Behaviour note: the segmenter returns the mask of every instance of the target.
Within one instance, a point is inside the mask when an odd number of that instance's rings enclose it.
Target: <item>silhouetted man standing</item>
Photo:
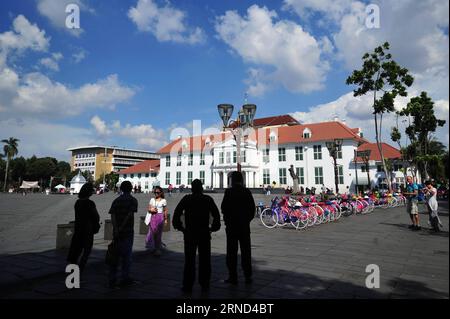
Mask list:
[[[175,209],[172,223],[174,228],[183,232],[184,236],[184,247],[185,259],[183,285],[182,290],[187,293],[192,291],[192,287],[195,279],[195,272],[196,252],[198,247],[199,257],[199,282],[203,291],[207,291],[209,288],[211,273],[211,237],[210,233],[220,230],[220,216],[218,208],[211,197],[203,194],[203,188],[200,179],[195,179],[192,183],[192,194],[183,197]],[[181,221],[181,217],[184,212],[184,226]],[[213,220],[210,228],[210,214]]]
[[[246,283],[252,283],[252,277],[251,251],[250,228],[250,223],[255,215],[255,205],[253,197],[250,191],[243,186],[243,178],[240,172],[234,171],[231,175],[231,181],[232,187],[226,190],[221,207],[224,220],[226,226],[227,244],[227,251],[226,260],[229,273],[229,277],[224,282],[237,285],[237,259],[238,245],[240,245],[241,255],[241,264],[244,274]]]

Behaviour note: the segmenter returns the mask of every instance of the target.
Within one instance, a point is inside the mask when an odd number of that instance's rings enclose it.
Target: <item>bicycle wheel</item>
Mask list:
[[[308,225],[309,227],[314,226],[317,222],[318,215],[317,212],[314,207],[310,206],[308,209]]]
[[[322,207],[318,206],[314,206],[314,208],[317,214],[317,218],[316,225],[319,225],[328,221],[328,217],[325,213],[325,212]]]
[[[339,205],[335,204],[333,204],[332,207],[334,208],[335,214],[335,220],[337,220],[341,217],[342,213],[342,212]]]
[[[289,211],[289,219],[292,226],[297,229],[301,229],[307,226],[302,223],[302,214],[300,210],[298,209],[293,209]]]
[[[344,202],[346,203],[341,203],[339,207],[340,207],[340,211],[341,211],[343,216],[347,217],[353,214],[353,206],[351,204]]]
[[[263,225],[268,228],[270,229],[276,227],[278,222],[278,216],[276,212],[274,212],[271,208],[267,208],[263,210],[260,216],[260,219]]]
[[[307,211],[301,210],[299,210],[300,214],[301,214],[299,220],[298,226],[297,229],[299,230],[304,229],[308,227],[308,223],[309,219]]]

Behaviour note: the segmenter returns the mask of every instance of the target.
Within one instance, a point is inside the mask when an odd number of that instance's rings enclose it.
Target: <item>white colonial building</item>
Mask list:
[[[334,161],[325,143],[337,140],[342,142],[336,153],[339,191],[355,191],[357,184],[360,189],[369,186],[365,162],[360,156],[360,151],[371,151],[368,159],[370,187],[383,187],[386,180],[381,168],[381,158],[376,145],[365,140],[360,129],[350,127],[338,120],[319,123],[301,124],[288,115],[284,115],[254,120],[254,129],[244,132],[241,145],[241,167],[246,186],[250,188],[260,188],[268,185],[285,188],[294,184],[289,171],[291,164],[299,178],[299,186],[319,189],[323,186],[335,190]],[[120,172],[119,182],[129,179],[135,187],[140,185],[143,192],[150,191],[155,183],[165,188],[171,184],[175,187],[182,185],[189,187],[193,179],[199,178],[203,183],[205,188],[226,188],[229,184],[228,174],[237,169],[237,149],[236,140],[231,132],[223,132],[218,134],[178,138],[159,150],[160,160],[145,161]],[[400,151],[387,144],[383,144],[383,151],[385,158],[395,160],[392,174],[392,182],[402,183],[404,175],[401,171]]]
[[[125,169],[119,171],[119,184],[125,181],[130,181],[134,189],[135,189],[144,193],[148,193],[151,192],[154,186],[161,185],[158,177],[159,175],[160,160],[146,160],[135,165]]]
[[[280,187],[294,186],[289,169],[292,164],[298,176],[300,186],[319,189],[324,185],[331,189],[335,189],[334,163],[325,143],[337,139],[342,140],[342,146],[338,147],[337,160],[339,191],[354,190],[356,185],[355,162],[358,171],[358,185],[367,185],[367,174],[364,170],[366,166],[358,157],[355,161],[356,150],[364,150],[367,144],[372,151],[369,169],[373,187],[384,182],[384,173],[380,172],[376,164],[380,153],[364,138],[360,129],[350,128],[339,120],[319,123],[301,124],[291,117],[285,115],[255,120],[255,129],[247,132],[241,142],[241,165],[246,187],[257,188],[269,185]],[[162,187],[188,185],[197,178],[203,182],[206,188],[228,188],[228,174],[237,169],[237,153],[236,140],[229,131],[214,135],[178,138],[158,151],[161,157],[159,178]],[[386,158],[400,158],[400,152],[386,143],[383,147]],[[404,174],[399,171],[392,175],[401,179]]]

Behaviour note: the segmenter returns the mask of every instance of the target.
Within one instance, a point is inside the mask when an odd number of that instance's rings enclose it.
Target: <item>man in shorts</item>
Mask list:
[[[419,222],[418,199],[418,186],[417,184],[413,182],[413,178],[409,175],[407,178],[407,184],[406,191],[404,195],[407,199],[407,212],[410,216],[412,223],[413,224],[408,227],[411,229],[416,231],[421,229]]]

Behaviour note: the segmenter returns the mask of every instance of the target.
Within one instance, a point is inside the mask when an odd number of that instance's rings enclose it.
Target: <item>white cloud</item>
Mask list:
[[[3,138],[13,136],[20,139],[19,146],[19,156],[28,157],[34,155],[39,157],[48,156],[53,156],[60,160],[70,161],[70,153],[66,149],[75,145],[86,145],[93,144],[95,141],[90,132],[84,128],[71,126],[63,124],[50,123],[40,120],[27,118],[19,120],[12,119],[4,120],[0,120],[0,135]]]
[[[19,112],[21,116],[34,115],[38,115],[50,117],[61,117],[77,115],[91,107],[107,107],[111,108],[120,103],[128,101],[135,93],[134,89],[121,85],[116,74],[110,75],[93,83],[87,83],[78,88],[73,89],[59,82],[53,81],[49,78],[41,73],[36,72],[27,74],[17,82],[18,75],[10,75],[11,80],[15,82],[9,85],[8,90],[8,96],[0,96],[0,103],[12,117]],[[15,72],[9,69],[8,73]]]
[[[258,78],[252,77],[248,80],[251,84],[249,90],[257,93],[263,93],[270,84],[279,83],[292,92],[300,92],[305,93],[322,89],[326,74],[329,69],[329,64],[321,58],[321,51],[322,45],[299,25],[291,21],[285,20],[274,21],[277,17],[276,11],[270,11],[265,7],[254,5],[247,9],[247,16],[242,17],[235,11],[227,11],[224,15],[217,18],[215,26],[218,36],[248,63],[258,67],[250,70],[250,75],[258,74]]]
[[[391,43],[391,51],[396,61],[414,72],[423,72],[432,67],[443,65],[448,69],[449,50],[448,43],[448,36],[441,26],[448,27],[448,13],[446,17],[442,12],[449,12],[448,0],[427,0],[418,2],[413,0],[395,1],[379,0],[378,4],[380,9],[380,29],[370,29],[365,27],[366,15],[365,11],[366,5],[359,2],[352,3],[351,12],[342,16],[339,30],[334,36],[335,45],[346,65],[350,69],[361,66],[361,56],[366,52],[372,51],[374,47],[387,41]]]
[[[90,121],[96,132],[96,133],[102,137],[111,136],[119,136],[131,139],[135,143],[139,145],[149,147],[156,150],[166,144],[167,132],[163,130],[155,129],[152,125],[148,124],[133,125],[129,124],[122,126],[119,120],[114,121],[108,126],[106,122],[96,115]]]
[[[94,128],[97,134],[102,135],[107,135],[111,134],[111,130],[108,129],[106,124],[100,117],[96,116],[94,116],[90,121],[91,124]]]
[[[77,52],[73,54],[72,53],[72,58],[75,64],[80,62],[86,58],[87,52],[83,49],[82,49]]]
[[[0,54],[6,55],[13,51],[17,51],[20,53],[28,49],[35,51],[47,51],[48,47],[49,47],[50,37],[46,37],[45,31],[38,28],[36,24],[32,24],[22,15],[18,15],[13,21],[13,31],[7,31],[0,34]],[[2,65],[0,62],[0,68]]]
[[[84,31],[82,27],[82,20],[83,22],[82,12],[94,13],[94,10],[86,5],[86,1],[82,0],[37,0],[37,8],[39,13],[49,19],[52,25],[57,28],[62,29],[75,36],[78,36]],[[67,28],[65,22],[68,15],[65,11],[67,4],[75,4],[79,6],[80,10],[80,19],[81,29],[71,29]]]
[[[53,71],[59,71],[59,66],[58,61],[62,59],[63,57],[64,56],[60,53],[54,53],[49,57],[40,59],[39,62],[41,65]]]
[[[361,128],[366,138],[371,141],[375,142],[375,130],[372,105],[373,101],[373,97],[369,95],[354,97],[352,91],[341,96],[337,99],[331,102],[310,107],[308,111],[304,112],[296,112],[292,114],[296,119],[304,123],[315,123],[319,121],[332,121],[335,116],[344,121],[350,128]],[[445,126],[437,130],[435,136],[441,141],[448,146],[449,142],[448,138],[449,108],[449,104],[448,100],[435,100],[435,107],[436,116],[447,121]],[[390,140],[390,131],[392,127],[396,125],[396,115],[392,113],[390,114],[385,114],[383,118],[383,124],[382,137],[384,141],[392,145],[397,146]],[[398,110],[406,106],[410,98],[416,95],[409,95],[408,98],[396,98],[395,108]],[[400,130],[404,139],[407,135],[404,133],[405,123],[399,123]]]
[[[202,29],[198,28],[192,28],[185,24],[186,13],[171,6],[168,0],[165,6],[160,6],[153,0],[138,0],[136,7],[131,7],[128,12],[128,16],[136,25],[139,31],[152,33],[160,42],[170,41],[174,42],[183,43],[194,44],[203,42],[205,39],[205,35]]]
[[[107,107],[112,108],[119,103],[126,102],[135,95],[135,89],[121,85],[116,74],[112,74],[103,79],[98,80],[92,83],[87,83],[75,88],[53,80],[39,72],[26,73],[22,75],[16,70],[8,65],[8,58],[26,50],[47,51],[50,39],[45,37],[45,31],[41,30],[35,25],[30,24],[24,16],[20,15],[13,20],[13,31],[7,31],[0,34],[0,57],[2,57],[0,65],[0,110],[3,119],[8,118],[31,116],[60,117],[78,115],[88,108],[97,107]],[[57,62],[63,58],[62,53],[56,52],[47,57],[40,60],[40,64],[56,71],[59,67]]]
[[[319,12],[325,15],[328,20],[338,21],[342,16],[348,9],[353,1],[354,0],[284,0],[283,9],[292,11],[298,14],[301,18],[306,19],[310,19],[313,12]]]

